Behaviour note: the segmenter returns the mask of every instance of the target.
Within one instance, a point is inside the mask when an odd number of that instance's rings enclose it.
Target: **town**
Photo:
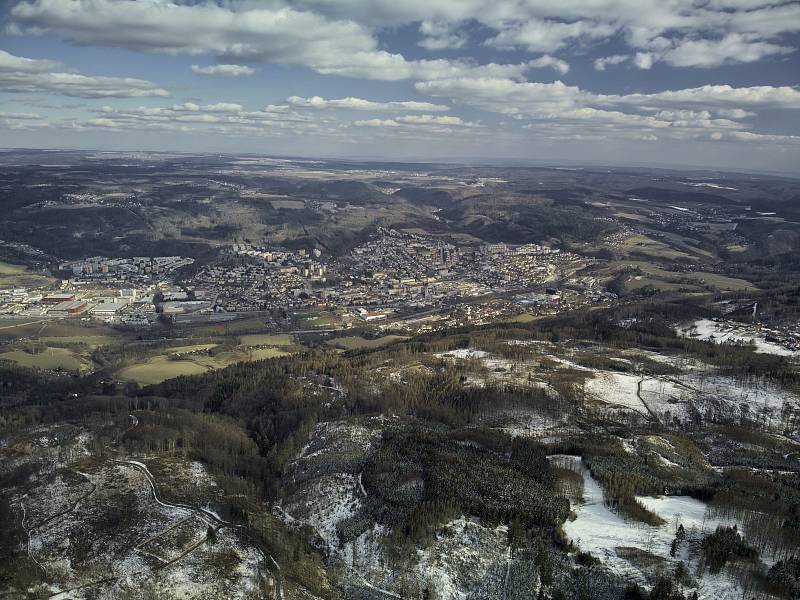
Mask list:
[[[424,235],[380,227],[372,239],[341,257],[327,256],[318,248],[292,250],[274,245],[258,245],[242,242],[221,249],[217,259],[197,268],[193,258],[174,256],[121,258],[95,257],[60,263],[55,274],[61,279],[43,288],[0,288],[0,314],[10,317],[53,319],[88,319],[130,327],[150,327],[160,321],[185,324],[228,321],[262,312],[324,310],[348,315],[347,323],[400,320],[398,327],[411,331],[415,322],[421,331],[460,323],[474,323],[503,314],[508,316],[538,310],[551,315],[555,310],[605,302],[616,297],[593,282],[573,276],[592,261],[576,254],[535,244],[485,244],[461,247]]]

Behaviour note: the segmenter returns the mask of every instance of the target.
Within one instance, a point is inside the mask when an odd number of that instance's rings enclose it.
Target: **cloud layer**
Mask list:
[[[542,141],[599,140],[638,148],[640,143],[720,143],[742,147],[759,144],[779,152],[798,146],[800,95],[797,85],[800,2],[765,0],[328,0],[11,0],[2,16],[6,34],[56,40],[60,48],[120,48],[114,56],[161,55],[164,64],[180,65],[169,77],[147,71],[148,80],[127,76],[124,63],[98,76],[69,68],[69,59],[31,58],[0,50],[0,99],[27,94],[78,97],[87,103],[73,115],[63,108],[49,116],[12,102],[0,112],[0,126],[7,128],[66,127],[82,130],[128,132],[160,131],[235,136],[288,135],[328,137],[356,145],[368,140],[417,140],[422,150],[433,139],[458,150],[471,143],[479,152]]]
[[[0,90],[7,92],[16,92],[33,93],[42,92],[82,98],[166,97],[170,95],[168,91],[149,81],[133,78],[89,76],[74,72],[67,71],[59,63],[49,60],[32,59],[13,55],[0,49]]]

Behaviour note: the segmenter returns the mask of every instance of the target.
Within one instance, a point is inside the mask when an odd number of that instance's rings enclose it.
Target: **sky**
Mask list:
[[[368,159],[510,162],[579,162],[765,170],[800,174],[800,2],[772,0],[120,0],[0,0],[0,147],[219,152]]]

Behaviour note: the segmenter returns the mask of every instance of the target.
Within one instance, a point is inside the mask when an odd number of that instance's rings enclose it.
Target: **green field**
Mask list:
[[[274,326],[267,324],[263,318],[253,317],[228,322],[209,325],[205,325],[191,328],[192,334],[201,337],[225,335],[234,335],[238,333],[244,334],[261,331],[266,331]]]
[[[307,329],[318,329],[332,328],[340,326],[342,322],[340,317],[336,313],[325,311],[318,312],[296,313],[292,316],[298,328]]]

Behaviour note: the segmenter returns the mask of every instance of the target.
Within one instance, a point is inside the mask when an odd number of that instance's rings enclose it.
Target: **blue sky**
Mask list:
[[[336,0],[228,0],[208,1],[116,0],[13,0],[0,5],[0,146],[222,152],[412,160],[575,161],[760,169],[800,172],[800,2],[753,0]]]

